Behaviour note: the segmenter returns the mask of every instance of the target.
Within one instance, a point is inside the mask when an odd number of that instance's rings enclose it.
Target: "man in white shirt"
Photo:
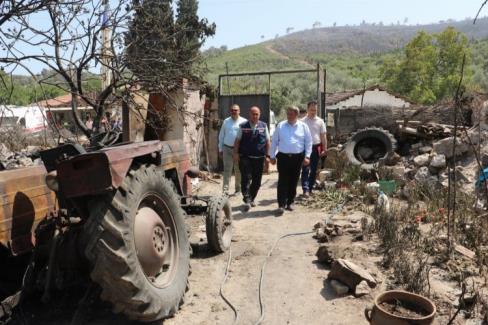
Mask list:
[[[240,124],[247,122],[247,119],[240,116],[240,107],[235,103],[230,109],[231,116],[225,119],[219,133],[219,142],[218,146],[219,150],[219,154],[223,161],[224,170],[223,175],[223,192],[228,194],[230,179],[234,171],[235,173],[235,192],[237,193],[241,192],[241,175],[239,169],[238,163],[235,163],[233,159],[233,149],[237,134],[240,128]]]
[[[287,120],[280,122],[277,126],[272,138],[272,142],[270,152],[270,163],[275,164],[277,160],[278,178],[277,198],[278,200],[278,215],[282,215],[285,209],[289,211],[293,211],[293,205],[296,194],[296,189],[301,169],[302,164],[306,166],[310,164],[310,158],[312,150],[312,138],[308,126],[303,122],[298,120],[299,110],[296,106],[290,106],[287,110]]]
[[[317,116],[317,112],[318,106],[316,101],[310,101],[307,106],[307,116],[302,119],[302,120],[309,128],[312,138],[312,152],[310,158],[310,164],[302,167],[301,182],[304,197],[308,197],[312,192],[315,183],[318,164],[320,157],[324,157],[327,151],[326,126],[323,120]]]

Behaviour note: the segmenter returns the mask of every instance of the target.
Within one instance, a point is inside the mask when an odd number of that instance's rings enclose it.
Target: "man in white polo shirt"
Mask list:
[[[309,128],[312,138],[312,152],[310,158],[310,164],[302,167],[301,182],[304,197],[308,197],[312,192],[315,183],[318,164],[320,157],[325,157],[327,150],[326,126],[323,120],[317,116],[318,105],[316,101],[310,101],[307,106],[307,116],[302,119],[302,120]]]
[[[272,142],[270,152],[270,163],[275,164],[277,160],[278,178],[277,196],[278,202],[278,215],[282,215],[285,209],[289,211],[293,211],[293,205],[296,194],[296,189],[302,165],[308,165],[310,162],[310,157],[312,149],[312,140],[310,131],[307,125],[298,119],[299,109],[295,106],[290,106],[287,110],[287,120],[280,122],[277,126],[272,138]]]
[[[223,192],[228,194],[230,181],[233,171],[235,172],[235,192],[237,193],[241,192],[241,176],[238,163],[235,163],[233,157],[233,148],[235,140],[241,124],[247,122],[247,119],[240,116],[240,108],[237,104],[233,104],[230,110],[231,116],[225,119],[219,133],[219,153],[223,161],[224,170],[223,175]]]

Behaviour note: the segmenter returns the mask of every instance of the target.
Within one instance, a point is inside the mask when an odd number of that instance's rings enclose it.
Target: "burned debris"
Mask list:
[[[483,174],[488,162],[485,152],[488,147],[488,129],[481,123],[475,123],[459,118],[459,125],[452,124],[449,114],[441,116],[439,106],[413,110],[409,118],[395,119],[395,125],[391,124],[387,131],[376,128],[383,124],[363,125],[363,129],[332,139],[331,159],[324,164],[326,168],[319,175],[318,181],[324,191],[304,201],[305,205],[317,208],[328,207],[323,211],[338,210],[326,216],[314,226],[314,237],[319,244],[316,254],[317,262],[330,269],[327,282],[338,297],[354,292],[362,279],[357,274],[368,274],[360,267],[352,282],[349,264],[359,260],[363,267],[372,268],[382,290],[393,290],[380,294],[366,282],[359,288],[360,296],[371,294],[378,296],[373,309],[380,310],[390,317],[398,312],[404,316],[423,320],[430,324],[436,314],[439,320],[447,323],[458,308],[466,318],[483,318],[483,301],[488,301],[488,296],[484,290],[473,292],[479,300],[475,316],[471,307],[457,303],[463,296],[456,288],[464,287],[468,283],[483,283],[486,279],[486,261],[480,247],[486,247],[488,240],[481,229],[485,229],[486,193]],[[474,121],[487,110],[479,98],[461,109],[463,116],[472,116]],[[374,266],[353,252],[367,242],[369,258],[380,258]],[[397,295],[406,301],[399,306],[387,306],[383,300],[383,295]],[[446,104],[444,111],[451,112],[454,104]],[[459,286],[445,284],[453,279],[459,282]],[[354,215],[365,214],[359,222]],[[384,120],[385,116],[375,115],[376,120]],[[416,293],[411,295],[398,289]],[[386,297],[387,305],[392,300]]]

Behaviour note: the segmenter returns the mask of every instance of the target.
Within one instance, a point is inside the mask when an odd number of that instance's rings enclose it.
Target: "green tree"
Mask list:
[[[448,26],[441,34],[431,34],[421,31],[406,45],[402,58],[387,58],[381,70],[381,78],[391,90],[404,95],[417,102],[431,104],[453,95],[459,81],[462,61],[465,54],[469,58],[468,40],[465,35]],[[466,71],[465,80],[470,78],[470,72]]]
[[[125,40],[126,48],[126,58],[129,68],[138,78],[140,82],[150,87],[161,87],[170,88],[178,85],[182,78],[192,78],[201,59],[200,48],[207,37],[215,34],[215,24],[209,24],[206,19],[198,19],[198,0],[179,0],[177,4],[177,18],[175,23],[172,5],[172,0],[134,0],[133,4],[135,13],[129,25]]]
[[[178,64],[174,51],[175,47],[175,30],[172,4],[172,0],[133,0],[134,16],[129,25],[129,29],[125,38],[127,67],[140,79],[138,80],[144,84],[149,85],[169,84],[175,81]]]
[[[201,75],[201,72],[199,68],[201,68],[202,57],[200,53],[200,49],[207,37],[214,35],[216,27],[214,23],[210,24],[207,19],[199,19],[198,12],[198,0],[179,0],[177,4],[176,35],[176,56],[181,66],[181,73],[185,76]]]
[[[466,53],[466,57],[470,58],[471,51],[468,47],[468,40],[466,36],[461,33],[456,31],[453,27],[449,27],[441,33],[437,35],[436,42],[438,53],[437,57],[438,61],[436,66],[438,75],[436,87],[437,95],[440,98],[444,98],[448,96],[452,96],[455,92],[459,82],[461,67],[464,53]],[[472,75],[471,71],[465,69],[465,78],[469,81]]]

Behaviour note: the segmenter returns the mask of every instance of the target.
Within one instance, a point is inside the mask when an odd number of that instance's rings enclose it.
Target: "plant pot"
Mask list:
[[[436,312],[436,307],[432,301],[422,296],[409,292],[398,290],[391,290],[383,293],[376,297],[373,308],[365,308],[365,316],[369,323],[375,325],[427,325],[433,323]],[[417,307],[419,309],[423,309],[428,315],[419,317],[399,315],[394,314],[384,308],[381,304],[390,301],[396,301],[403,302],[413,307]]]

